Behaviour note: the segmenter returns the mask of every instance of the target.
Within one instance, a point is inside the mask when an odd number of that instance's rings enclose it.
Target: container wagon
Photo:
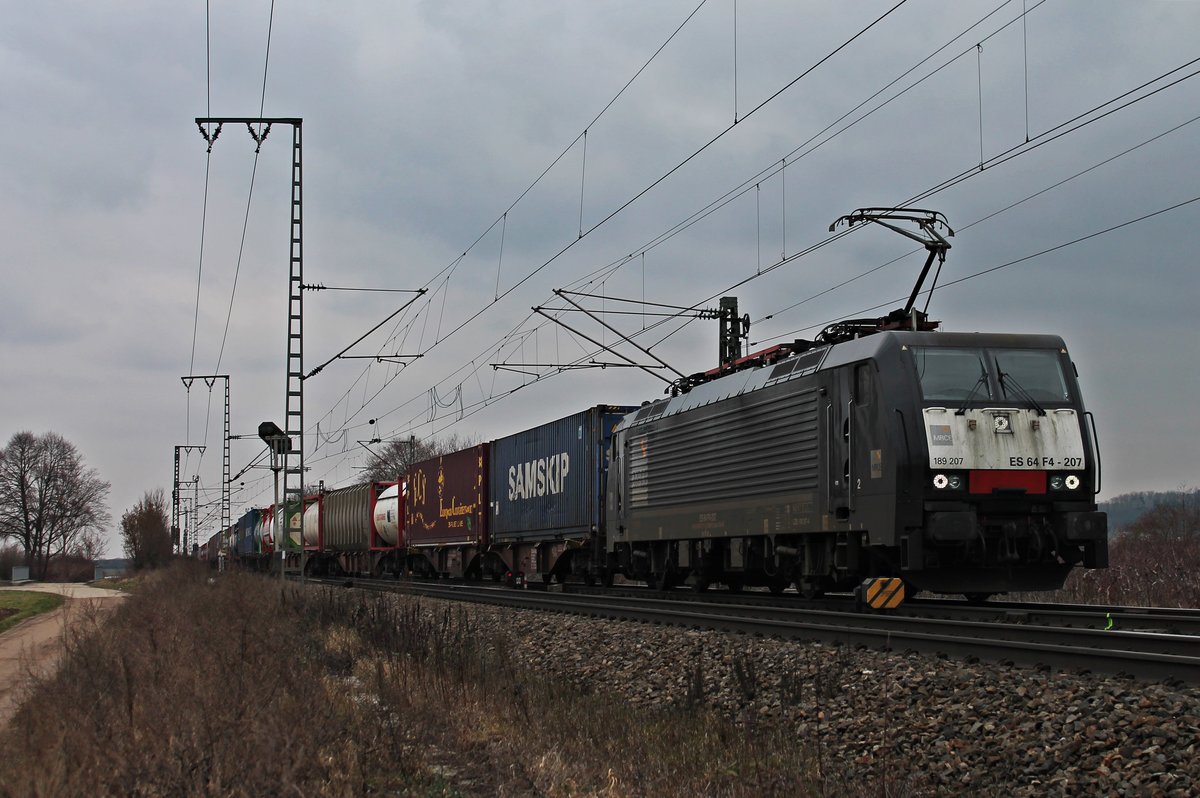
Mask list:
[[[369,482],[328,491],[317,497],[305,512],[305,544],[320,546],[310,563],[312,573],[369,574],[377,576],[387,573],[398,575],[403,570],[403,507],[402,484],[397,482]]]
[[[598,405],[555,421],[491,442],[489,471],[490,545],[484,568],[492,575],[499,569],[516,582],[566,580],[569,575],[590,579],[605,562],[602,541],[605,481],[607,470],[607,451],[613,428],[633,407]]]
[[[405,506],[406,571],[417,575],[480,578],[486,574],[499,579],[502,567],[492,558],[486,557],[488,544],[487,469],[489,444],[481,444],[465,450],[433,458],[413,465],[407,475],[407,494]]]

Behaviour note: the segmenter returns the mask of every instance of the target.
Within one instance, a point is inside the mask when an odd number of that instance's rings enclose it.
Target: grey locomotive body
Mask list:
[[[891,330],[812,349],[761,367],[737,371],[630,413],[614,432],[606,505],[609,572],[666,586],[686,581],[701,589],[713,582],[783,589],[794,583],[805,594],[850,588],[869,576],[899,576],[913,589],[979,595],[1012,590],[1044,590],[1060,586],[1073,566],[1103,567],[1107,556],[1106,520],[1094,503],[1098,474],[1096,451],[1073,367],[1060,337],[1040,335],[917,332]]]

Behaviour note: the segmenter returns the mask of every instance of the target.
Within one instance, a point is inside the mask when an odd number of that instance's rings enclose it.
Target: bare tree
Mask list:
[[[26,561],[37,578],[44,578],[51,558],[77,549],[88,542],[89,535],[98,531],[111,519],[105,503],[111,485],[100,478],[94,469],[87,467],[82,456],[74,445],[56,433],[47,433],[41,436],[26,431],[14,434],[0,456],[0,538],[13,538],[24,550]]]
[[[477,444],[477,439],[453,434],[442,438],[419,439],[414,437],[390,440],[380,451],[371,451],[375,456],[366,466],[359,478],[360,482],[381,481],[396,481],[402,479],[412,465],[435,457],[469,448]]]
[[[167,512],[167,502],[162,488],[147,492],[133,507],[122,515],[121,524],[125,555],[131,560],[134,569],[153,568],[169,562],[172,552],[172,543]]]

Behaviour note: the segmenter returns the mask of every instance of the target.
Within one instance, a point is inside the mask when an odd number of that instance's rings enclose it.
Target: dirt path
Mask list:
[[[6,725],[23,697],[23,690],[31,674],[44,675],[52,672],[60,654],[60,639],[67,621],[90,604],[104,611],[114,608],[127,594],[116,591],[71,584],[37,584],[4,587],[0,590],[23,590],[60,593],[67,598],[63,606],[54,611],[33,617],[0,635],[0,727]]]

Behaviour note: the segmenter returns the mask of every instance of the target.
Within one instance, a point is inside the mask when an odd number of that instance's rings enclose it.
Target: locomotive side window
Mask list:
[[[982,352],[974,349],[945,348],[913,346],[912,352],[924,399],[928,401],[962,401],[970,398],[983,400],[994,398]]]
[[[1005,399],[1021,399],[1023,392],[1036,401],[1065,402],[1071,398],[1057,352],[1048,350],[993,350],[1001,391]]]
[[[854,400],[860,406],[868,406],[871,402],[872,392],[872,377],[871,366],[868,364],[862,364],[857,366],[855,372],[856,384]]]

